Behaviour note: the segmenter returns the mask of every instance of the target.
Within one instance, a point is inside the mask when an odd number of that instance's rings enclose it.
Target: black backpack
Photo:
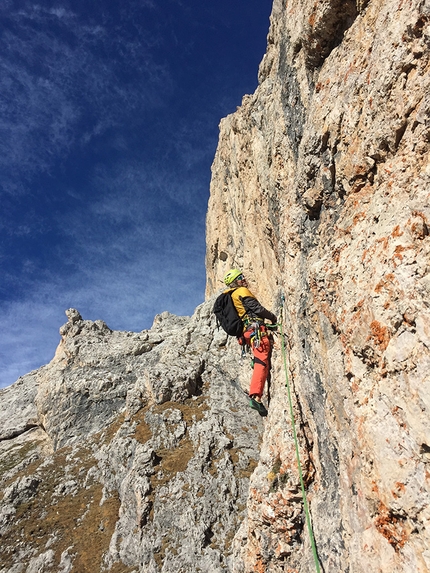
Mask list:
[[[243,335],[243,323],[238,314],[233,302],[231,294],[235,291],[229,291],[231,292],[223,293],[217,297],[213,308],[213,312],[217,319],[217,326],[221,325],[224,331],[229,335],[239,337]]]

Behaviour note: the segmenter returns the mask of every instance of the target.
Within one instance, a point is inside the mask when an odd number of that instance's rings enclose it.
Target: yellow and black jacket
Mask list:
[[[239,316],[245,324],[256,319],[268,320],[275,324],[277,320],[276,316],[261,305],[254,295],[245,287],[240,287],[233,289],[228,289],[223,292],[230,292],[232,297],[233,302]]]

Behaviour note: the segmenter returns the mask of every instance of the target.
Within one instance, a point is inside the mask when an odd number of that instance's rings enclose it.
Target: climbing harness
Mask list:
[[[238,338],[238,341],[241,346],[241,359],[245,358],[247,353],[250,353],[251,347],[258,348],[261,346],[261,339],[267,336],[277,328],[277,325],[272,325],[266,324],[262,321],[246,319],[244,320],[245,331],[251,331],[249,345],[243,336]],[[255,358],[251,358],[251,367],[254,368]]]
[[[253,319],[247,318],[244,321],[245,331],[251,331],[250,342],[254,348],[259,348],[261,343],[262,338],[268,335],[267,331],[272,325],[265,324],[263,320],[254,317]]]
[[[292,400],[288,374],[287,362],[285,344],[285,338],[283,326],[283,313],[285,301],[283,293],[281,296],[282,307],[279,325],[280,329],[281,349],[286,380],[286,385],[288,397],[291,420],[298,468],[302,494],[304,508],[314,560],[317,573],[320,573],[320,566],[315,543],[309,508],[304,484],[302,468],[300,458],[299,448]]]
[[[253,347],[255,348],[259,348],[262,335],[260,324],[257,322],[253,322],[248,329],[248,330],[252,328],[252,332],[251,334],[250,341]]]

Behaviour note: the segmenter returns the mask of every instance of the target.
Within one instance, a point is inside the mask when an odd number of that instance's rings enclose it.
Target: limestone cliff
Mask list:
[[[259,69],[260,84],[254,95],[244,97],[241,108],[221,122],[219,144],[214,162],[207,225],[207,295],[215,293],[227,268],[240,267],[251,281],[251,288],[261,301],[283,315],[288,341],[288,368],[294,394],[301,452],[318,554],[324,572],[410,572],[430,570],[429,454],[430,450],[430,257],[429,150],[430,134],[429,29],[430,3],[418,0],[324,1],[274,1],[267,53]],[[269,413],[258,467],[251,479],[247,521],[236,538],[234,571],[315,571],[304,521],[303,505],[296,495],[298,480],[280,353],[275,352]]]
[[[259,69],[259,87],[234,114],[223,120],[214,164],[207,224],[207,299],[191,317],[156,316],[152,329],[138,333],[112,331],[104,322],[83,320],[77,310],[66,311],[68,321],[60,330],[62,339],[52,363],[27,375],[0,393],[0,537],[0,573],[195,573],[307,573],[316,570],[306,524],[278,335],[275,340],[271,381],[267,389],[268,418],[263,419],[247,405],[246,393],[250,375],[249,359],[241,360],[238,345],[217,329],[210,309],[226,269],[242,267],[260,301],[283,318],[287,351],[287,372],[291,386],[302,467],[320,570],[326,573],[406,573],[430,571],[430,427],[430,234],[429,3],[421,0],[282,0],[274,1],[266,54]]]

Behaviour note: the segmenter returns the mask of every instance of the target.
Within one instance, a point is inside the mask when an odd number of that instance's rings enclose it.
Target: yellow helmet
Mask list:
[[[239,277],[242,273],[243,272],[237,269],[232,269],[225,275],[224,280],[225,284],[228,286]]]

